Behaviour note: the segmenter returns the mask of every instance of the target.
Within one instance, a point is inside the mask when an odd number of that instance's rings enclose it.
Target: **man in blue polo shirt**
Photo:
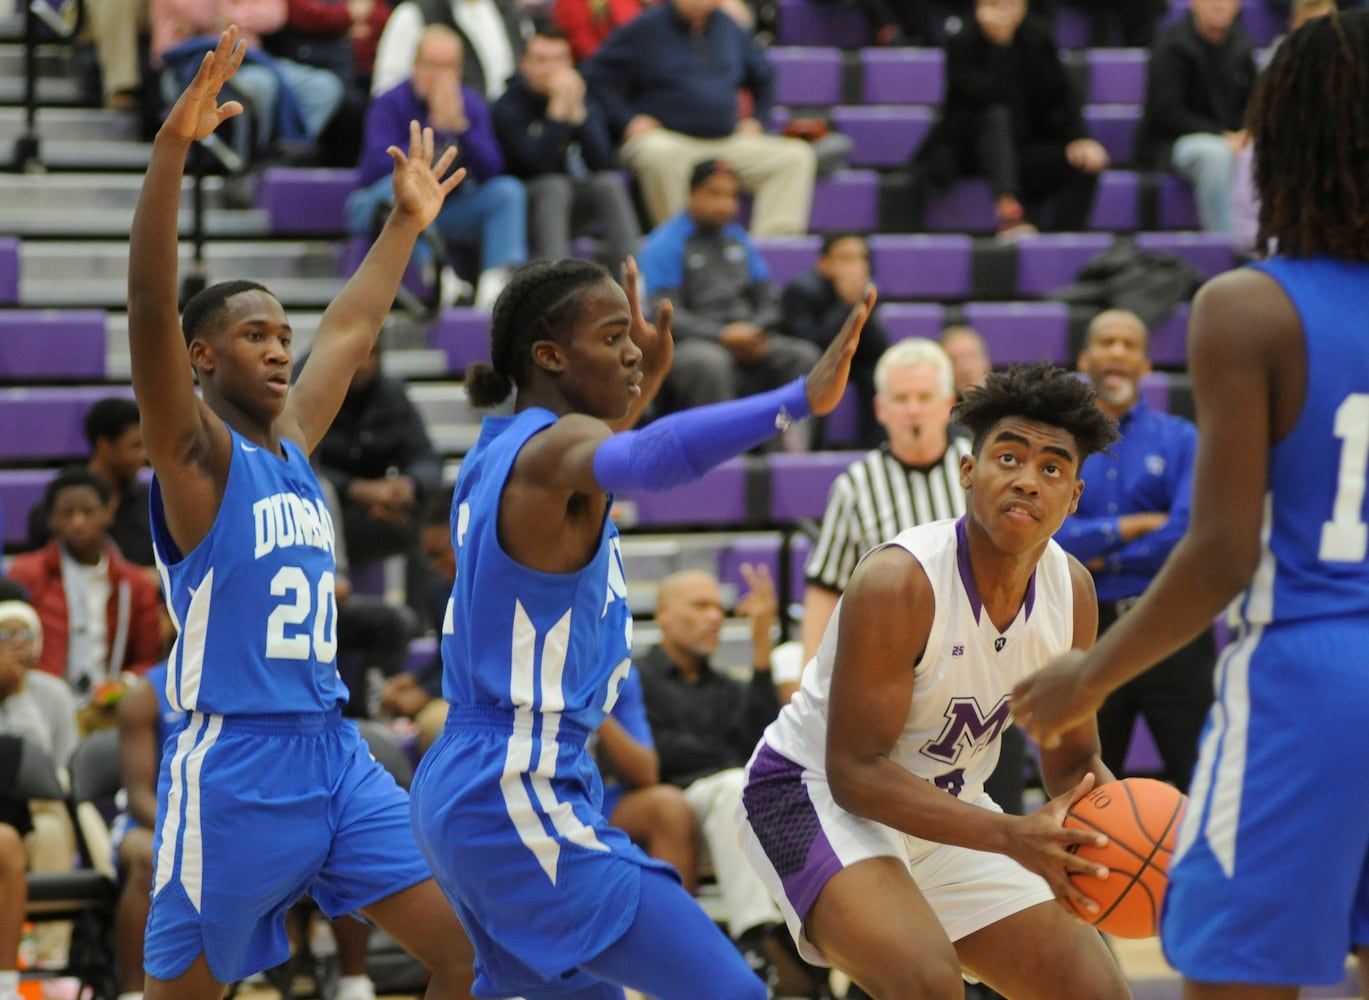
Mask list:
[[[762,50],[745,30],[719,8],[722,0],[662,0],[614,32],[580,70],[621,142],[620,161],[636,175],[653,226],[665,222],[684,207],[691,165],[706,158],[721,158],[732,164],[744,185],[755,194],[750,230],[753,236],[799,235],[808,229],[817,159],[811,146],[801,140],[763,134],[774,103],[775,73]],[[751,108],[739,116],[738,90],[749,92]]]
[[[1099,314],[1089,326],[1077,368],[1095,384],[1098,407],[1116,419],[1122,437],[1109,451],[1096,453],[1084,462],[1081,477],[1087,483],[1075,514],[1067,518],[1055,540],[1092,570],[1097,591],[1100,634],[1131,608],[1185,532],[1188,523],[1197,428],[1181,417],[1149,410],[1139,393],[1139,382],[1150,370],[1148,331],[1139,317],[1126,310],[1109,310]],[[1104,763],[1120,777],[1137,716],[1145,718],[1163,762],[1165,778],[1186,792],[1197,754],[1198,739],[1213,695],[1212,678],[1216,654],[1213,630],[1209,630],[1153,669],[1116,690],[1097,714]]]
[[[814,343],[780,333],[781,313],[778,292],[766,264],[744,230],[735,222],[739,207],[740,182],[732,163],[710,158],[693,165],[688,175],[689,198],[686,209],[653,230],[643,243],[637,259],[651,310],[667,299],[675,306],[672,328],[676,343],[672,366],[663,391],[663,402],[672,410],[728,400],[779,387],[803,375],[816,362],[820,350]]]

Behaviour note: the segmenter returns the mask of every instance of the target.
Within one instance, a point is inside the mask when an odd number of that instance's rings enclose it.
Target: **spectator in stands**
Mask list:
[[[862,299],[871,279],[870,250],[863,235],[849,230],[839,230],[823,234],[817,265],[795,277],[781,292],[781,327],[790,334],[812,342],[820,349],[825,349],[839,332],[851,308]],[[851,367],[850,382],[855,388],[859,404],[859,446],[869,448],[877,447],[885,435],[875,416],[874,368],[889,343],[888,335],[873,314],[867,321]]]
[[[157,807],[156,785],[160,771],[162,750],[168,739],[183,729],[186,713],[172,709],[165,692],[167,663],[163,660],[130,685],[119,702],[117,713],[119,762],[127,808],[113,820],[111,839],[122,888],[117,910],[115,939],[119,1000],[142,1000],[144,983],[143,946],[153,887],[154,861],[153,849]],[[331,922],[337,944],[340,976],[333,994],[334,1000],[375,1000],[374,986],[366,972],[366,950],[370,935],[370,927],[346,915]]]
[[[380,699],[381,712],[385,715],[413,719],[417,728],[417,747],[421,756],[442,732],[448,709],[442,690],[442,665],[440,652],[435,652],[430,660],[416,671],[397,673],[386,680]],[[430,619],[440,625],[445,619],[445,611],[456,575],[455,553],[452,544],[450,518],[453,490],[449,487],[429,498],[424,507],[419,530],[419,546],[433,574],[426,591]]]
[[[663,391],[670,407],[676,409],[731,399],[784,384],[808,372],[821,353],[813,343],[780,333],[779,296],[766,265],[744,230],[735,223],[739,205],[740,183],[735,170],[725,161],[709,159],[695,165],[689,179],[690,194],[687,209],[654,230],[644,241],[638,260],[651,311],[667,298],[674,304],[673,331],[676,341],[673,363]]]
[[[1009,239],[1030,234],[1039,227],[1073,232],[1087,227],[1100,173],[1109,165],[1107,151],[1088,134],[1080,95],[1075,92],[1051,34],[1034,19],[1027,18],[1026,0],[975,0],[975,15],[945,41],[946,92],[939,120],[916,157],[931,186],[943,186],[961,173],[987,176],[992,192],[999,235]],[[1053,217],[1043,214],[1049,201],[1054,201]]]
[[[313,455],[319,472],[335,488],[342,507],[342,533],[352,566],[398,555],[410,557],[416,550],[420,513],[425,500],[440,491],[441,465],[420,414],[409,397],[405,382],[382,371],[380,340],[353,376],[340,410]],[[423,596],[415,590],[410,595],[410,604],[423,608]],[[415,571],[422,568],[415,559],[408,578],[427,577]]]
[[[527,191],[531,247],[535,256],[557,259],[571,256],[571,235],[587,226],[600,228],[603,238],[602,261],[616,274],[625,258],[635,250],[642,236],[634,207],[623,182],[613,170],[614,150],[602,110],[587,96],[585,81],[574,68],[569,42],[554,28],[541,24],[529,40],[517,74],[491,109],[494,127],[506,157],[509,173],[523,180]]]
[[[971,389],[982,385],[992,369],[992,363],[983,337],[971,327],[966,325],[954,325],[941,331],[939,343],[950,359],[952,366],[956,398],[961,399]]]
[[[1145,106],[1137,137],[1138,155],[1142,163],[1154,169],[1173,169],[1192,185],[1199,217],[1204,230],[1229,234],[1234,230],[1231,207],[1237,157],[1250,138],[1243,125],[1245,110],[1255,82],[1254,43],[1238,20],[1242,0],[1190,0],[1188,13],[1161,33],[1150,56]]]
[[[161,597],[147,574],[124,558],[108,536],[111,494],[105,481],[83,466],[73,466],[58,474],[47,486],[44,498],[52,539],[43,549],[17,556],[9,571],[10,578],[26,587],[42,624],[43,640],[37,668],[65,680],[80,699],[88,699],[96,685],[107,680],[117,680],[124,671],[144,672],[162,656]]]
[[[553,15],[556,26],[562,31],[569,42],[574,60],[578,63],[592,55],[613,31],[635,18],[644,9],[641,0],[554,0]]]
[[[743,768],[765,727],[778,713],[779,705],[770,672],[771,633],[778,611],[773,585],[766,568],[742,566],[749,589],[735,610],[750,621],[753,652],[750,681],[732,680],[710,661],[720,644],[725,613],[717,578],[701,571],[676,572],[661,581],[655,611],[662,641],[637,659],[650,728],[656,742],[662,780],[682,788],[712,862],[726,910],[729,933],[763,979],[774,970],[765,943],[782,926],[773,902],[741,852],[733,819],[740,803]]]
[[[659,757],[649,723],[639,671],[633,666],[619,688],[616,702],[596,733],[596,755],[604,781],[603,814],[612,825],[624,831],[650,856],[673,864],[686,890],[693,894],[697,889],[697,845],[694,814],[681,788],[662,781]]]
[[[1154,39],[1155,31],[1161,17],[1168,9],[1168,0],[1065,0],[1069,5],[1085,8],[1088,12],[1090,23],[1090,45],[1104,47],[1118,44],[1129,47],[1149,47]],[[1053,30],[1058,0],[1032,0],[1032,12],[1038,13]],[[1113,22],[1117,27],[1117,35],[1112,34]]]
[[[89,30],[99,69],[104,106],[111,109],[134,110],[139,106],[139,96],[144,82],[140,49],[140,36],[147,33],[149,26],[149,6],[147,0],[90,0],[85,5]]]
[[[396,5],[387,21],[376,52],[372,82],[372,95],[379,95],[393,88],[411,76],[419,45],[426,26],[443,25],[458,34],[466,58],[458,67],[461,86],[475,92],[490,104],[499,98],[521,59],[531,25],[516,0],[405,0]]]
[[[937,43],[932,6],[929,0],[835,0],[843,5],[853,5],[862,11],[868,21],[873,42],[877,46],[909,45],[914,46],[931,46]]]
[[[286,26],[263,39],[265,49],[274,56],[326,70],[334,74],[343,85],[343,97],[337,111],[319,138],[319,160],[325,166],[351,167],[356,165],[360,152],[369,93],[370,64],[374,58],[374,46],[390,9],[386,0],[287,0],[288,16]],[[369,44],[369,60],[363,73],[361,59]]]
[[[1113,309],[1100,313],[1089,326],[1077,366],[1097,390],[1096,406],[1117,421],[1121,437],[1109,450],[1089,456],[1079,474],[1088,484],[1074,514],[1067,516],[1055,540],[1092,572],[1098,599],[1100,635],[1131,609],[1188,528],[1197,429],[1182,417],[1150,410],[1140,392],[1140,380],[1150,372],[1148,329],[1135,313]],[[1179,651],[1110,694],[1097,714],[1102,760],[1113,773],[1122,777],[1135,722],[1143,716],[1165,766],[1163,778],[1185,791],[1197,759],[1199,737],[1212,700],[1216,646],[1211,627]]]
[[[411,608],[387,601],[378,595],[354,592],[350,575],[350,564],[345,530],[334,534],[334,556],[336,565],[335,598],[337,607],[338,671],[349,691],[349,700],[343,711],[344,716],[354,718],[370,717],[375,713],[385,679],[399,674],[404,668],[410,641],[419,630],[419,617]],[[345,525],[344,507],[332,482],[325,474],[319,474],[320,487],[334,525]]]
[[[808,142],[763,134],[774,102],[775,74],[762,49],[732,18],[719,9],[721,0],[663,0],[617,30],[581,68],[593,94],[605,107],[611,128],[621,137],[620,159],[637,177],[652,226],[674,217],[685,205],[691,166],[703,158],[720,158],[732,164],[737,176],[755,195],[750,228],[754,236],[797,235],[808,230],[817,157]],[[753,99],[748,116],[738,119],[738,89],[747,90]]]
[[[76,703],[66,684],[36,668],[44,638],[41,620],[17,581],[0,580],[0,735],[17,736],[32,740],[51,760],[62,776],[77,741]],[[26,809],[10,807],[8,820],[0,814],[0,822],[14,822],[16,830],[24,831],[28,870],[35,872],[64,872],[73,870],[76,845],[74,831],[65,805],[58,801],[32,800]],[[41,967],[63,967],[66,963],[71,931],[68,923],[43,923],[36,932],[36,962]]]
[[[13,803],[0,794],[0,1000],[20,1000],[19,992],[18,953],[27,906],[27,855],[23,839],[23,827],[28,826],[27,809],[21,804]]]
[[[148,570],[155,580],[155,561],[152,548],[149,514],[149,486],[138,477],[149,463],[143,443],[138,405],[131,398],[109,397],[93,403],[84,416],[84,434],[89,446],[88,469],[105,483],[110,492],[113,515],[107,533],[125,559]],[[40,502],[30,510],[28,518],[28,548],[41,548],[50,539],[49,510]]]
[[[152,28],[151,48],[154,59],[171,71],[170,91],[179,92],[199,68],[206,53],[214,48],[224,24],[236,24],[249,53],[232,81],[231,91],[244,96],[251,106],[253,135],[240,134],[235,141],[239,153],[246,161],[259,154],[275,152],[291,160],[307,156],[343,100],[343,84],[334,74],[314,66],[268,55],[263,48],[262,38],[285,27],[288,17],[287,0],[149,0]]]
[[[405,147],[412,119],[434,130],[439,149],[454,144],[458,150],[457,167],[467,170],[467,178],[446,200],[432,230],[437,239],[480,251],[480,273],[475,292],[475,307],[490,311],[513,267],[527,260],[526,223],[526,193],[520,180],[503,174],[504,161],[483,96],[460,82],[463,53],[461,36],[448,26],[432,25],[424,29],[412,63],[412,76],[373,98],[368,111],[364,147],[358,170],[358,189],[349,196],[346,207],[348,228],[355,234],[373,236],[392,199],[390,145]],[[431,250],[421,241],[414,252],[421,263]],[[355,549],[354,558],[363,559],[362,549]]]

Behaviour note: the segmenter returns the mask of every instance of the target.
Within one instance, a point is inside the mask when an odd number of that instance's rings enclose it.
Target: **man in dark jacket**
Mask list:
[[[380,342],[355,373],[339,413],[315,452],[320,474],[330,480],[342,502],[344,539],[353,565],[415,550],[421,504],[441,487],[441,466],[420,414],[409,398],[403,382],[380,372]]]
[[[1025,236],[1036,229],[1030,218],[1040,222],[1043,203],[1054,197],[1055,212],[1049,228],[1066,231],[1085,229],[1091,210],[1099,174],[1109,163],[1105,149],[1088,135],[1079,95],[1074,91],[1053,39],[1042,25],[1027,17],[1026,0],[976,0],[975,16],[945,42],[946,92],[940,120],[918,158],[928,165],[934,183],[964,173],[987,176],[992,189],[999,232],[1006,237]]]
[[[837,335],[854,305],[860,301],[871,278],[870,251],[864,236],[853,231],[839,230],[823,234],[818,261],[814,267],[797,275],[781,292],[781,326],[789,333],[825,349]],[[874,403],[875,391],[874,371],[880,357],[889,345],[888,335],[872,314],[867,320],[851,366],[850,382],[855,386],[859,400],[859,445],[866,449],[878,447],[884,439],[884,431],[875,417]]]
[[[556,259],[571,256],[571,235],[587,226],[599,225],[603,236],[603,261],[616,273],[626,256],[634,252],[641,235],[635,212],[622,180],[613,171],[614,149],[602,110],[587,97],[585,83],[574,67],[569,41],[553,27],[539,24],[520,61],[520,70],[491,109],[494,129],[504,151],[508,173],[524,180],[529,204],[530,243],[534,256]]]
[[[1237,156],[1249,139],[1242,123],[1255,80],[1254,43],[1237,20],[1242,0],[1190,0],[1190,11],[1159,37],[1150,57],[1145,108],[1138,135],[1138,151],[1144,162],[1156,169],[1173,168],[1193,185],[1199,218],[1207,231],[1230,233],[1232,229],[1231,200]]]

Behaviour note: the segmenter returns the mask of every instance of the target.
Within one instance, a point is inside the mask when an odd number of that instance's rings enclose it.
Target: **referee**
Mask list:
[[[959,481],[960,459],[971,451],[968,438],[949,431],[950,415],[955,399],[951,362],[943,349],[929,339],[909,338],[898,342],[882,354],[874,370],[876,420],[887,431],[888,443],[871,451],[839,474],[830,490],[818,538],[805,567],[806,585],[801,632],[805,661],[813,657],[838,600],[862,554],[917,524],[964,515],[967,500]]]

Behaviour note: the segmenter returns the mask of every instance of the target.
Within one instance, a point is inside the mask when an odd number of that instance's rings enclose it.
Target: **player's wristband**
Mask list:
[[[778,389],[735,400],[694,408],[664,416],[642,429],[613,435],[597,448],[593,464],[595,479],[608,492],[639,489],[664,490],[698,479],[711,468],[766,441],[778,431],[811,414],[802,378]]]

